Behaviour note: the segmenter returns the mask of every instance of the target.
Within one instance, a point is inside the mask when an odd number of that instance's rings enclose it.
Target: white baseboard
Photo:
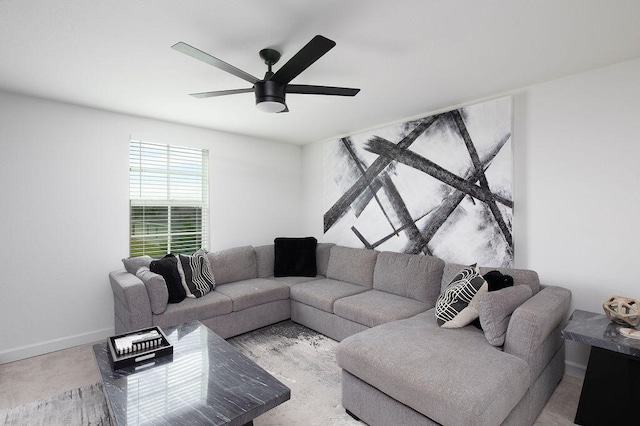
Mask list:
[[[81,345],[92,343],[107,339],[108,337],[113,336],[115,332],[114,327],[100,330],[52,340],[36,344],[24,346],[8,350],[0,353],[0,364],[3,364],[28,358]]]
[[[577,378],[584,379],[586,372],[586,366],[581,364],[570,361],[565,361],[565,374],[572,376]]]

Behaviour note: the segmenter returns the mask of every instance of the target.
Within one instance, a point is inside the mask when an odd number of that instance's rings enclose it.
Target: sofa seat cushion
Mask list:
[[[291,287],[298,284],[306,282],[323,279],[326,277],[319,275],[314,276],[316,277],[289,276],[285,277],[278,277],[272,276],[266,277],[266,279],[273,280],[278,282],[283,283]]]
[[[295,285],[291,287],[291,299],[305,304],[330,313],[333,313],[334,302],[339,299],[361,293],[369,289],[359,285],[327,278],[324,279],[316,280]]]
[[[525,394],[530,384],[530,377],[527,363],[492,346],[487,342],[482,331],[472,327],[457,329],[443,329],[438,326],[433,309],[408,319],[387,323],[349,337],[340,343],[337,350],[337,360],[340,367],[391,397],[441,424],[470,425],[496,425],[502,422]]]
[[[285,284],[276,281],[259,278],[254,278],[220,285],[216,287],[215,291],[227,296],[233,301],[233,312],[240,311],[255,306],[279,300],[289,299],[289,286]]]
[[[166,309],[162,315],[153,315],[153,325],[162,326],[177,325],[188,321],[206,319],[222,315],[228,314],[232,312],[232,300],[228,297],[215,290],[199,298],[185,298],[182,302],[174,304],[168,304]]]
[[[423,302],[374,289],[362,293],[337,300],[334,304],[334,313],[344,318],[369,327],[374,327],[392,321],[408,318],[427,310],[430,306]]]

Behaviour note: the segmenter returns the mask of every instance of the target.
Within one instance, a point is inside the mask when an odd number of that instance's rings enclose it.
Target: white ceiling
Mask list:
[[[185,0],[0,0],[0,89],[102,109],[299,144],[305,144],[357,132],[483,98],[496,96],[517,88],[640,57],[640,0],[409,0],[394,2],[387,0],[329,0],[322,1],[278,0]],[[257,51],[268,46],[283,52],[280,66],[318,33],[337,42],[337,46],[291,82],[362,88],[355,98],[288,94],[287,103],[291,112],[284,114],[267,114],[256,110],[252,93],[205,99],[191,98],[188,93],[250,87],[247,82],[169,48],[178,41],[186,42],[260,78],[266,70]]]

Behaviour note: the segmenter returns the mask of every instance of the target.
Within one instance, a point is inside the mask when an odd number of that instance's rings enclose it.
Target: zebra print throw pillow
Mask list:
[[[480,315],[476,306],[477,295],[488,291],[488,285],[484,278],[480,274],[476,265],[472,265],[461,270],[441,294],[436,303],[436,316],[438,324],[443,328],[461,328],[473,322]]]
[[[178,271],[180,275],[183,287],[185,288],[186,296],[192,298],[199,298],[213,290],[216,285],[212,270],[208,259],[206,253],[203,249],[200,249],[190,256],[179,254]]]

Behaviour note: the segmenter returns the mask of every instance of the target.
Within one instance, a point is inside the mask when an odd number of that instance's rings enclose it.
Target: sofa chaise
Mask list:
[[[489,343],[483,330],[472,325],[455,329],[441,328],[436,316],[437,299],[463,265],[449,264],[435,257],[350,248],[320,242],[315,249],[316,276],[274,276],[274,245],[244,246],[207,254],[215,280],[215,289],[202,297],[169,304],[165,281],[147,268],[150,258],[125,259],[125,268],[109,273],[114,300],[114,314],[116,334],[155,325],[167,326],[197,319],[221,336],[227,338],[288,319],[338,340],[337,361],[342,370],[342,403],[349,413],[371,425],[405,424],[410,425],[440,424],[463,425],[532,424],[564,374],[564,347],[559,330],[568,313],[571,293],[561,287],[542,287],[534,271],[480,267],[481,274],[496,269],[513,277],[514,287],[528,286],[530,297],[502,319],[507,331],[500,346]]]
[[[514,284],[531,286],[533,296],[516,308],[509,321],[503,346],[497,347],[489,344],[482,330],[472,326],[455,329],[444,329],[438,325],[434,308],[407,319],[387,323],[344,339],[337,348],[337,361],[342,370],[343,407],[368,424],[429,425],[434,424],[457,425],[528,425],[533,424],[564,374],[564,346],[560,331],[568,313],[571,294],[567,289],[551,286],[540,288],[537,274],[533,271],[498,269],[513,276]],[[449,281],[461,265],[447,264],[443,277],[443,289]]]

